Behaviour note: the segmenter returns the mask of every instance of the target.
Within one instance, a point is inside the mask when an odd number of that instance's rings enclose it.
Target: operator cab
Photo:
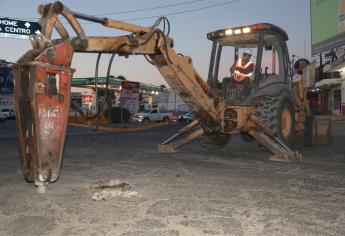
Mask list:
[[[250,104],[253,97],[265,95],[265,93],[273,94],[269,89],[270,85],[274,85],[282,88],[290,86],[291,77],[289,56],[286,42],[288,39],[287,33],[279,27],[268,23],[257,24],[223,29],[208,33],[207,36],[209,40],[213,41],[213,44],[208,77],[208,84],[214,90],[217,95],[224,96],[225,102],[230,105],[243,104]],[[251,60],[254,64],[254,68],[251,75],[245,84],[234,80],[234,73],[230,71],[230,67],[238,61],[242,56],[243,52],[251,50]],[[249,92],[243,95],[243,86],[247,88]]]

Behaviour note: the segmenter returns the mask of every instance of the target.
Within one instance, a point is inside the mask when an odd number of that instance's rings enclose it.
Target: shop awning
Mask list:
[[[72,86],[75,87],[93,87],[95,82],[95,78],[93,77],[88,77],[84,78],[72,78]],[[169,93],[171,89],[164,87],[166,86],[155,85],[143,83],[140,83],[140,89],[142,90],[151,91],[164,92]],[[119,87],[124,79],[111,76],[110,78],[109,76],[109,83],[110,87],[115,87],[113,86]],[[100,86],[104,87],[106,83],[106,77],[98,77],[97,81]]]
[[[342,84],[345,80],[344,78],[338,78],[336,79],[324,79],[315,83],[315,87],[318,88],[326,88]]]

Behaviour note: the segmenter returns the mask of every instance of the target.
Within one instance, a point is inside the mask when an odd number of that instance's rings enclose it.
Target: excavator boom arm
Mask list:
[[[200,119],[200,123],[206,133],[218,133],[223,131],[224,104],[223,100],[213,95],[211,90],[194,68],[190,58],[176,53],[173,48],[173,41],[156,26],[150,27],[143,27],[106,18],[100,18],[72,12],[59,1],[52,4],[42,5],[37,9],[41,15],[40,23],[42,27],[42,34],[30,37],[33,48],[22,56],[14,67],[16,83],[15,88],[15,98],[19,136],[21,160],[25,179],[30,182],[34,182],[39,185],[57,180],[60,172],[70,98],[70,87],[74,69],[70,68],[74,52],[108,53],[126,56],[133,55],[144,55],[150,58],[152,64],[156,66],[167,82],[171,87]],[[77,18],[103,24],[104,26],[130,32],[131,34],[122,36],[106,37],[97,36],[87,37]],[[72,38],[60,20],[59,15],[65,17],[77,36]],[[57,31],[61,38],[51,40],[53,29]]]

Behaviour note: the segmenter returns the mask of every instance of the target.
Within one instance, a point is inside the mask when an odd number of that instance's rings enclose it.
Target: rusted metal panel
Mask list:
[[[39,61],[44,63],[48,63],[57,66],[65,66],[70,67],[73,55],[73,49],[69,42],[65,41],[47,49],[36,58],[35,61]]]
[[[327,145],[331,144],[332,143],[331,126],[331,121],[330,117],[317,116],[315,117],[316,129],[316,141],[315,139],[316,144]]]
[[[20,154],[22,167],[25,179],[30,182],[51,182],[56,180],[59,176],[64,142],[66,130],[70,96],[70,90],[71,78],[74,71],[75,70],[38,62],[33,62],[26,65],[16,65],[14,70],[16,79],[15,90],[15,99],[17,115],[17,122],[19,141],[21,153]]]
[[[73,49],[67,40],[53,47],[47,49],[37,57],[34,61],[14,65],[15,85],[15,100],[17,116],[17,122],[20,150],[21,163],[25,179],[30,182],[41,182],[45,183],[55,181],[59,177],[65,136],[67,124],[67,120],[70,98],[70,92],[71,80],[74,70],[70,68],[71,61],[73,54]]]

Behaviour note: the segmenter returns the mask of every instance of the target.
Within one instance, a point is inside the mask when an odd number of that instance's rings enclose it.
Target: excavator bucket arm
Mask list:
[[[210,89],[194,69],[190,58],[178,54],[172,49],[173,41],[159,29],[155,27],[143,27],[106,18],[98,18],[70,11],[66,6],[59,2],[39,6],[38,11],[41,15],[40,23],[42,28],[42,34],[30,38],[33,49],[24,54],[18,61],[14,68],[16,81],[15,90],[15,98],[20,149],[21,163],[25,179],[30,182],[35,182],[39,187],[58,179],[60,173],[70,100],[71,79],[75,70],[70,68],[74,52],[109,53],[127,56],[132,55],[146,55],[150,57],[153,63],[159,70],[168,83],[200,118],[200,122],[206,132],[221,132],[224,107],[222,100],[214,96]],[[105,37],[99,36],[87,37],[77,18],[100,23],[107,27],[131,32],[131,35]],[[67,20],[77,36],[72,38],[60,20],[58,16],[62,16]],[[54,28],[61,38],[57,39],[52,38]]]

